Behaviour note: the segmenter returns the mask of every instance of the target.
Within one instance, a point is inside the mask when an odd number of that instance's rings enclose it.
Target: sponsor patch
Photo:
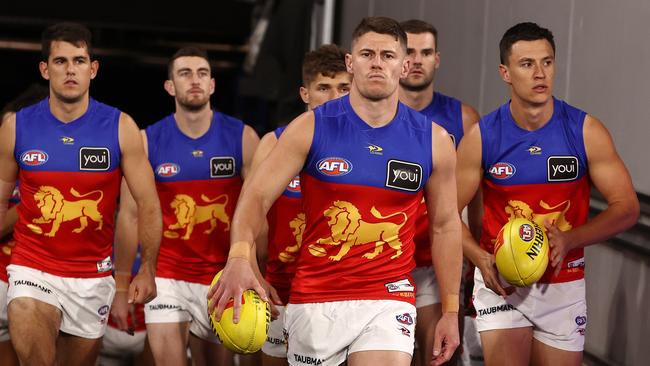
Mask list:
[[[316,358],[318,357],[308,356],[304,355],[294,354],[294,357],[295,361],[306,365],[320,365],[323,363],[322,359]]]
[[[110,255],[103,260],[99,261],[96,262],[97,270],[98,274],[99,273],[110,271],[113,267]]]
[[[537,155],[541,154],[542,150],[541,147],[536,146],[532,146],[527,149],[527,150],[530,154],[531,155]]]
[[[36,166],[44,164],[48,161],[49,157],[47,153],[41,150],[29,150],[21,154],[20,160],[24,164],[30,166]]]
[[[222,178],[231,177],[235,175],[235,157],[212,157],[210,160],[210,173],[212,178]]]
[[[404,335],[410,337],[411,335],[411,331],[405,327],[403,326],[402,326],[398,328],[401,332],[403,336]]]
[[[373,144],[367,144],[369,145],[365,147],[368,149],[370,154],[379,155],[383,155],[383,148],[377,145]]]
[[[352,163],[348,160],[343,158],[337,157],[330,157],[319,160],[317,164],[317,169],[323,174],[329,176],[342,176],[348,174],[352,169]]]
[[[292,180],[287,186],[287,190],[291,191],[292,192],[299,192],[301,191],[300,184],[300,180],[299,176],[297,176],[292,179]]]
[[[74,139],[73,137],[66,136],[62,136],[60,139],[61,142],[66,145],[73,145],[75,140]]]
[[[554,181],[569,181],[577,179],[578,175],[578,158],[574,156],[550,156],[547,161],[547,178],[549,182]]]
[[[489,173],[493,178],[502,180],[510,178],[514,175],[516,171],[515,167],[511,164],[506,162],[498,162],[489,169]]]
[[[110,165],[110,152],[108,148],[104,147],[81,147],[79,151],[79,158],[80,170],[89,171],[104,171],[109,169]]]
[[[574,268],[585,267],[585,262],[584,257],[581,257],[581,258],[571,261],[567,263],[567,268]]]
[[[108,314],[110,307],[107,305],[102,305],[98,310],[98,314],[103,316],[104,315]]]
[[[397,160],[389,160],[387,164],[386,187],[409,191],[416,191],[419,189],[422,182],[422,168],[419,164]]]
[[[519,228],[519,235],[522,240],[526,242],[530,242],[534,237],[534,231],[533,227],[529,224],[522,224]]]
[[[411,325],[415,322],[414,321],[412,317],[409,313],[405,313],[397,315],[396,314],[396,319],[399,323],[407,325]]]
[[[503,305],[493,306],[488,308],[482,309],[476,309],[478,310],[478,314],[479,316],[483,316],[499,312],[502,312],[515,310],[514,306],[510,304],[501,304]]]
[[[408,279],[403,279],[397,281],[385,284],[386,289],[387,288],[388,293],[399,292],[414,292],[415,288],[414,287],[409,281]]]
[[[180,171],[180,167],[178,164],[172,163],[163,163],[159,165],[158,165],[155,170],[158,176],[168,178],[177,175]]]
[[[577,316],[575,319],[575,323],[579,326],[585,325],[587,321],[587,320],[586,316]]]

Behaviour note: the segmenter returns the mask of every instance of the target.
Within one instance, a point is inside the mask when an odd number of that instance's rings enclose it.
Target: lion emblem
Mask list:
[[[289,222],[289,225],[292,230],[292,232],[297,244],[288,246],[278,255],[278,259],[283,262],[286,263],[294,262],[296,259],[295,253],[298,253],[300,249],[302,244],[302,240],[305,228],[305,213],[299,213],[296,217]]]
[[[374,251],[363,255],[367,259],[373,259],[383,251],[384,244],[388,244],[395,252],[391,259],[399,257],[402,253],[402,244],[399,238],[399,231],[407,221],[407,216],[403,211],[384,216],[373,206],[370,211],[376,219],[387,219],[401,214],[404,219],[401,225],[386,221],[377,223],[363,221],[358,209],[352,203],[345,201],[336,201],[324,212],[324,216],[329,218],[328,222],[331,232],[331,237],[318,239],[317,244],[342,246],[337,254],[328,258],[333,261],[338,261],[349,252],[352,246],[375,243]],[[323,256],[322,247],[312,244],[309,248],[312,255]],[[317,249],[321,250],[320,254]]]
[[[505,208],[506,213],[509,215],[509,220],[516,218],[525,218],[534,222],[543,227],[546,220],[555,225],[562,231],[569,231],[573,226],[566,220],[565,214],[570,209],[570,201],[567,200],[554,206],[551,206],[541,199],[539,205],[548,212],[543,214],[539,214],[534,212],[527,203],[517,200],[510,200]]]
[[[217,227],[217,219],[225,224],[224,231],[229,231],[230,227],[230,217],[225,213],[225,208],[228,203],[228,195],[222,194],[215,198],[211,199],[203,194],[201,196],[202,201],[209,204],[201,206],[197,204],[193,198],[185,194],[177,194],[169,205],[173,208],[177,222],[170,225],[164,232],[165,237],[174,239],[179,237],[180,233],[173,231],[185,229],[185,232],[181,238],[183,240],[189,240],[196,224],[200,224],[206,222],[210,222],[210,227],[202,232],[205,234],[211,234]],[[220,199],[224,199],[222,203],[213,203]]]
[[[50,237],[54,237],[59,229],[61,223],[78,219],[81,226],[71,231],[77,233],[81,233],[88,225],[89,218],[98,224],[95,230],[101,230],[103,225],[103,217],[99,211],[98,206],[104,196],[102,190],[95,190],[85,194],[80,194],[72,187],[69,192],[76,198],[83,198],[95,194],[99,194],[98,200],[86,199],[82,199],[74,201],[64,199],[63,195],[57,188],[50,186],[41,186],[38,191],[34,194],[34,199],[41,212],[41,217],[32,220],[32,224],[27,225],[33,232]],[[42,228],[33,224],[44,224],[46,223],[52,223],[51,229],[48,233],[44,234]]]

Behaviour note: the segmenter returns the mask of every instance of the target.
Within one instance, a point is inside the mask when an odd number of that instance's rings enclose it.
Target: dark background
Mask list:
[[[217,87],[212,99],[212,107],[242,119],[262,133],[281,123],[285,123],[305,108],[298,97],[302,56],[308,48],[310,18],[313,0],[274,0],[273,14],[259,58],[258,69],[250,75],[245,74],[242,67],[247,51],[247,42],[265,1],[259,0],[234,0],[175,2],[170,6],[160,1],[74,1],[60,2],[20,1],[4,2],[0,8],[0,108],[35,82],[47,87],[47,82],[41,78],[38,68],[40,57],[40,33],[49,25],[62,21],[74,21],[87,25],[93,34],[93,47],[100,66],[98,74],[91,84],[91,97],[114,106],[131,115],[142,128],[174,111],[173,99],[163,90],[168,58],[179,48],[186,45],[199,45],[208,51]]]

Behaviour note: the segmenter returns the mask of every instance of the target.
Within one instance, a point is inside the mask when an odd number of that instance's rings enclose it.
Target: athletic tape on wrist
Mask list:
[[[458,313],[459,309],[459,295],[455,294],[456,295],[446,295],[442,303],[442,312],[445,313],[451,312],[452,313]]]

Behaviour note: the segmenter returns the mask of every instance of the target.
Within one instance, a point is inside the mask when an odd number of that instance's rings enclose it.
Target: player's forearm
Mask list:
[[[138,207],[138,235],[141,248],[141,269],[151,270],[155,273],[162,232],[162,215],[158,198],[154,194],[154,199],[143,203],[142,207]]]
[[[4,219],[1,220],[2,224],[0,226],[0,239],[11,234],[13,230],[13,226],[14,226],[18,219],[18,215],[17,213],[16,206],[11,207],[13,208],[8,209],[4,215]],[[8,205],[3,205],[5,209]]]
[[[117,219],[114,244],[115,262],[115,271],[116,275],[125,276],[131,273],[132,266],[137,253],[138,239],[138,223],[137,214],[121,210],[118,214]]]
[[[261,195],[254,189],[249,189],[242,192],[240,199],[238,202],[231,226],[231,234],[230,239],[231,245],[229,254],[229,258],[234,257],[241,257],[250,260],[256,257],[255,239],[262,233],[266,220],[266,213],[268,209],[264,204]]]
[[[635,224],[639,217],[639,204],[635,195],[626,201],[611,204],[607,208],[584,225],[573,229],[568,232],[571,248],[574,249],[583,247],[604,241],[626,230]]]
[[[478,267],[482,257],[485,255],[485,252],[474,238],[470,230],[465,223],[462,223],[462,246],[463,256],[469,260],[472,264]]]
[[[460,284],[462,265],[461,228],[460,218],[456,217],[441,228],[434,228],[432,232],[432,255],[434,267],[440,290],[443,312],[458,312]]]

